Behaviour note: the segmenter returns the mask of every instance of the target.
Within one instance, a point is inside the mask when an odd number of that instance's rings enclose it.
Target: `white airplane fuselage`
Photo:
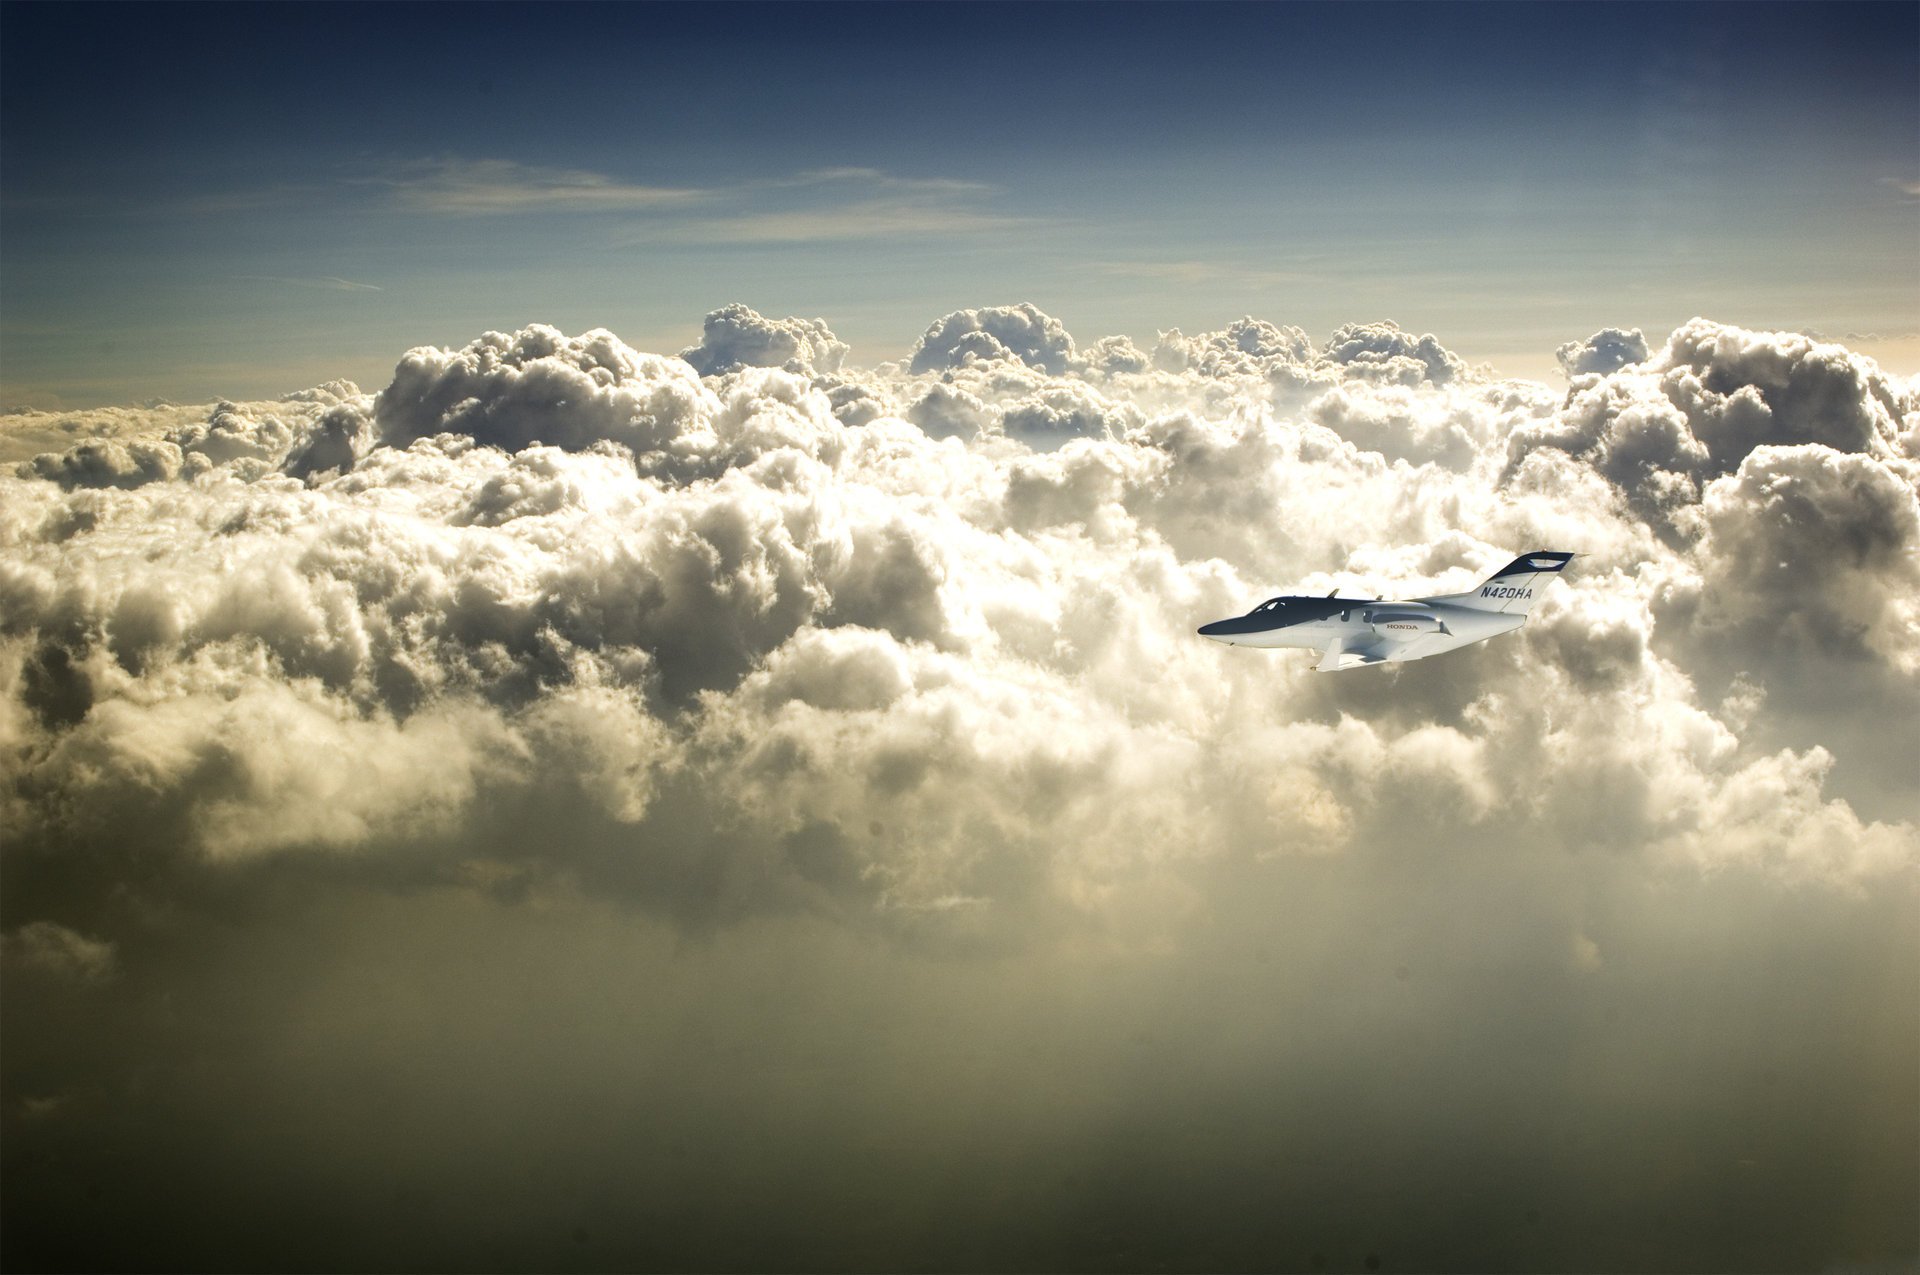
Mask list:
[[[1274,597],[1244,615],[1205,624],[1198,634],[1234,647],[1314,649],[1324,654],[1318,668],[1327,671],[1418,659],[1450,651],[1522,628],[1541,590],[1575,555],[1562,551],[1537,551],[1520,557],[1467,593],[1400,601],[1294,596]]]
[[[1397,661],[1437,654],[1518,629],[1526,622],[1526,615],[1483,611],[1441,603],[1368,601],[1333,598],[1287,598],[1288,604],[1337,604],[1341,609],[1323,617],[1288,621],[1282,614],[1271,619],[1272,627],[1251,627],[1238,633],[1211,632],[1204,635],[1229,645],[1268,648],[1296,648],[1322,650],[1335,641],[1353,645],[1384,640],[1393,643],[1385,661]],[[1208,629],[1235,624],[1227,620]]]

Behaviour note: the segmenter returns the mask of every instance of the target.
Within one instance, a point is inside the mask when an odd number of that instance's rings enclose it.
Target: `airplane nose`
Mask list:
[[[1225,640],[1226,621],[1214,622],[1201,626],[1197,631],[1199,635],[1222,641]]]

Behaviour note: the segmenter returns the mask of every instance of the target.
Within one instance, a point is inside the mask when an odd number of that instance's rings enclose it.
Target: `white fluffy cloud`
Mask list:
[[[946,316],[928,328],[911,351],[910,366],[915,373],[962,366],[975,361],[1016,360],[1026,366],[1055,375],[1065,374],[1078,364],[1074,343],[1063,324],[1029,303],[958,311]]]
[[[835,337],[824,320],[792,318],[776,320],[765,318],[745,305],[732,304],[705,316],[702,342],[680,354],[703,376],[733,371],[747,366],[788,367],[793,370],[836,372],[850,347]]]
[[[1648,355],[1648,347],[1641,329],[1606,328],[1583,341],[1562,344],[1555,353],[1562,370],[1569,376],[1612,373],[1628,365],[1645,361]]]
[[[971,1265],[1271,1265],[1273,1199],[1309,1200],[1316,1221],[1281,1264],[1459,1265],[1504,1207],[1543,1269],[1644,1251],[1607,1247],[1657,1170],[1681,1237],[1675,1261],[1715,1268],[1889,1251],[1911,1233],[1911,1192],[1825,1197],[1836,1161],[1897,1187],[1913,1171],[1900,1077],[1910,1075],[1920,651],[1915,387],[1834,346],[1694,322],[1643,361],[1571,375],[1569,391],[1488,379],[1385,324],[1341,331],[1326,349],[1271,323],[1084,346],[1031,307],[941,320],[925,370],[847,368],[822,327],[724,310],[687,361],[542,327],[407,353],[378,394],[337,383],[279,401],[0,420],[0,931],[5,940],[9,1234],[92,1266],[271,1267],[291,1235],[328,1266],[627,1268],[907,1262],[934,1234],[985,1236]],[[1528,547],[1580,552],[1522,631],[1438,660],[1323,677],[1305,656],[1218,648],[1192,630],[1283,589],[1401,596],[1457,590]],[[1728,1184],[1811,1203],[1804,1214],[1729,1212]],[[138,1210],[75,1251],[97,1190]],[[1402,1215],[1467,1162],[1444,1220]],[[1542,1177],[1539,1148],[1559,1136],[1568,1165]]]
[[[1461,358],[1444,348],[1431,333],[1418,336],[1403,331],[1391,322],[1344,325],[1333,333],[1325,350],[1325,357],[1372,379],[1403,384],[1425,382],[1435,385],[1445,385],[1463,376],[1467,370]]]
[[[1298,327],[1281,327],[1249,316],[1236,321],[1223,330],[1187,337],[1177,327],[1161,333],[1152,356],[1153,366],[1174,373],[1192,371],[1211,377],[1250,373],[1258,375],[1270,374],[1276,364],[1300,365],[1312,362],[1316,354],[1310,338]]]
[[[1623,491],[1636,510],[1666,535],[1685,538],[1698,510],[1703,484],[1735,470],[1757,447],[1819,444],[1886,463],[1912,454],[1913,387],[1883,373],[1870,359],[1791,333],[1757,333],[1696,319],[1674,332],[1663,349],[1650,358],[1606,375],[1576,375],[1563,411],[1513,433],[1509,440],[1510,468],[1537,448],[1550,448],[1589,463]]]
[[[849,913],[1002,930],[1037,908],[1088,917],[1177,865],[1277,853],[1325,853],[1426,820],[1466,829],[1516,820],[1569,847],[1596,839],[1690,862],[1852,885],[1915,866],[1912,807],[1857,811],[1821,786],[1871,761],[1822,736],[1817,715],[1750,746],[1796,659],[1845,660],[1910,700],[1920,651],[1915,466],[1899,454],[1899,415],[1913,390],[1838,347],[1693,322],[1649,362],[1581,376],[1564,402],[1543,387],[1479,381],[1434,342],[1384,325],[1341,328],[1322,356],[1300,332],[1249,320],[1195,339],[1167,332],[1151,362],[1117,341],[1082,361],[1061,324],[1030,306],[961,312],[929,328],[909,372],[847,373],[825,324],[716,311],[692,363],[540,327],[407,354],[379,395],[336,384],[278,404],[224,405],[20,463],[0,504],[0,652],[8,819],[53,921],[87,924],[90,893],[133,860],[227,863],[332,853],[434,873],[477,862],[573,876],[674,912],[715,905],[685,893],[696,863],[725,879],[733,908],[817,895]],[[1284,587],[1414,593],[1462,588],[1513,551],[1541,544],[1584,554],[1524,633],[1448,660],[1334,679],[1297,678],[1298,662],[1213,648],[1191,630]]]

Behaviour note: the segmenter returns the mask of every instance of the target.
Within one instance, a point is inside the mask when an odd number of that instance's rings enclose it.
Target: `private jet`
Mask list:
[[[1523,554],[1470,592],[1404,601],[1362,600],[1336,597],[1337,590],[1323,598],[1292,596],[1273,597],[1244,615],[1203,625],[1199,635],[1233,646],[1313,649],[1323,653],[1316,670],[1325,672],[1418,659],[1449,652],[1520,628],[1546,585],[1575,555],[1569,552],[1542,551]]]

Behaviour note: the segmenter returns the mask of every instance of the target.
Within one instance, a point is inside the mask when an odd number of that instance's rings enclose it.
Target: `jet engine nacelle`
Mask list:
[[[1375,611],[1368,614],[1367,618],[1375,634],[1383,638],[1403,640],[1431,633],[1445,632],[1445,626],[1437,616],[1427,613],[1408,611]]]

